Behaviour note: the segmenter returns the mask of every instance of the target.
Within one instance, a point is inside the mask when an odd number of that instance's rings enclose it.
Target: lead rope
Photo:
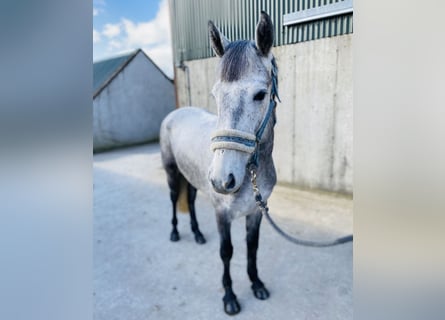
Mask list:
[[[306,240],[298,239],[289,235],[280,228],[272,219],[269,214],[269,209],[266,202],[262,198],[261,194],[256,181],[256,167],[252,162],[248,169],[251,177],[251,181],[254,194],[255,200],[261,212],[266,218],[275,230],[282,236],[289,241],[295,244],[300,245],[314,247],[328,247],[337,245],[352,241],[353,241],[353,236],[351,235],[336,239],[336,240],[325,242],[318,242]]]

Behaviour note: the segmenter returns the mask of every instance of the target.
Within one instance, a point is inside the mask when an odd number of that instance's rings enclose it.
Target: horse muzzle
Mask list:
[[[228,194],[237,192],[241,186],[244,179],[246,165],[252,154],[255,150],[257,145],[256,140],[256,136],[239,130],[231,129],[219,130],[213,133],[211,143],[211,149],[214,153],[211,169],[209,173],[209,179],[215,191],[222,194]]]

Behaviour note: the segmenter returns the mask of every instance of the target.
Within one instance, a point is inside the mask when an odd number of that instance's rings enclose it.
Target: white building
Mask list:
[[[140,48],[134,52],[126,55],[112,58],[94,63],[93,68],[93,150],[97,151],[122,146],[158,140],[161,121],[175,106],[175,93],[173,81],[166,76]]]

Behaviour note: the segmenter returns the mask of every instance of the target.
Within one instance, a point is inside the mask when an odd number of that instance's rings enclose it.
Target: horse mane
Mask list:
[[[253,68],[258,66],[260,71],[262,69],[258,59],[259,55],[259,52],[254,42],[246,40],[230,42],[226,49],[226,50],[221,60],[221,80],[227,82],[231,82],[239,80],[244,75],[248,73]],[[259,63],[255,63],[256,60]]]

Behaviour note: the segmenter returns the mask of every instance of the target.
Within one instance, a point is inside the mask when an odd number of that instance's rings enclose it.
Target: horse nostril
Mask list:
[[[227,182],[224,185],[224,186],[226,190],[230,190],[234,188],[235,186],[235,178],[233,174],[229,174]]]

